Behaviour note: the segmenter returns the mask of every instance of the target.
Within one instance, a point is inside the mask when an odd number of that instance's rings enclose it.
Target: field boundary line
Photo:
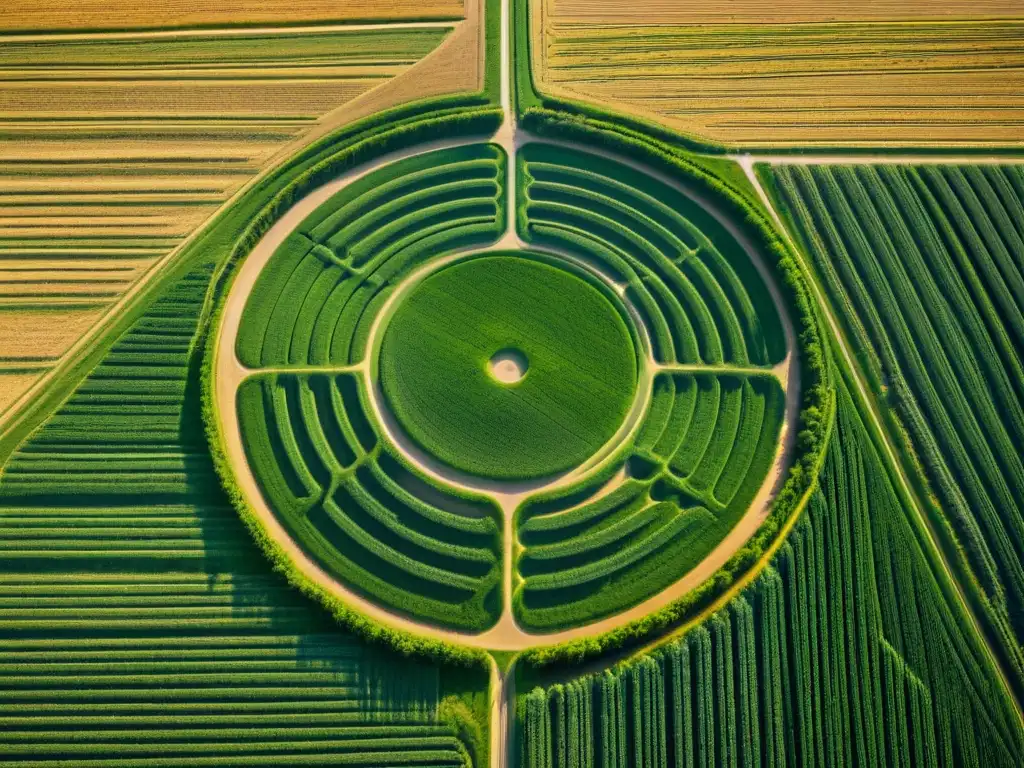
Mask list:
[[[807,166],[816,165],[1024,165],[1024,155],[1010,155],[998,154],[973,156],[952,152],[947,154],[936,151],[935,153],[891,153],[880,152],[868,154],[805,154],[795,155],[753,152],[730,153],[724,157],[738,163],[746,172],[746,164],[754,165],[758,164]],[[771,211],[774,219],[779,219],[770,205],[766,203]],[[703,156],[721,158],[720,154]]]
[[[323,33],[418,29],[440,29],[453,28],[464,21],[463,17],[439,21],[434,20],[361,23],[346,24],[335,22],[297,26],[225,27],[87,32],[56,32],[17,34],[0,34],[0,45],[15,43],[109,41],[153,39],[238,37],[277,35],[297,35]]]
[[[0,440],[5,439],[25,417],[31,418],[31,408],[25,408],[53,383],[72,371],[90,347],[105,335],[120,315],[147,295],[170,271],[179,260],[179,256],[212,231],[221,220],[234,206],[263,181],[286,165],[289,159],[306,147],[312,146],[322,139],[325,132],[316,129],[323,118],[310,121],[308,130],[294,140],[287,142],[254,174],[228,197],[201,224],[190,231],[173,249],[159,256],[143,271],[129,288],[110,304],[93,325],[88,328],[34,383],[0,413]],[[443,48],[443,43],[407,69],[404,75],[414,73],[417,66]],[[466,19],[441,24],[454,29]],[[6,37],[25,41],[25,36],[0,36],[0,42]],[[207,318],[210,307],[204,305],[202,317]],[[387,84],[388,81],[366,93],[370,93]],[[65,35],[56,35],[61,40],[70,39]],[[342,126],[333,124],[329,128],[334,130]],[[301,28],[282,28],[295,31]],[[381,28],[392,28],[389,23]],[[364,25],[363,29],[377,25]]]

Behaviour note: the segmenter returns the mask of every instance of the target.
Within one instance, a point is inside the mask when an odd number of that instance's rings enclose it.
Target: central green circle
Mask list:
[[[502,480],[531,480],[555,475],[578,467],[607,443],[623,422],[633,402],[638,376],[638,357],[624,308],[598,280],[533,256],[500,254],[474,257],[440,268],[412,288],[399,302],[387,326],[380,349],[379,372],[387,405],[405,432],[422,450],[456,470],[483,478]],[[523,376],[514,381],[501,381],[493,367],[494,361],[519,356]]]

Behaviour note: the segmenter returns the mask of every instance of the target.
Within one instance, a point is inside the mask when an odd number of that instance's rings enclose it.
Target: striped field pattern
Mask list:
[[[813,502],[771,564],[751,587],[698,628],[656,651],[598,674],[537,689],[521,697],[518,715],[522,765],[531,768],[746,766],[1014,766],[1024,746],[1017,716],[960,605],[943,590],[847,394],[841,393],[839,419]]]
[[[440,45],[457,22],[423,27],[219,30],[188,33],[54,33],[0,36],[0,393],[0,415],[26,385],[55,362],[117,300],[150,274],[150,269],[206,221],[242,186],[340,107],[397,77]],[[36,328],[29,338],[18,330],[28,323]]]
[[[1021,5],[1007,0],[985,3],[820,3],[807,0],[766,6],[750,3],[688,3],[630,4],[605,0],[539,0],[531,5],[534,72],[540,89],[553,95],[606,104],[619,110],[664,123],[689,135],[737,146],[887,146],[1020,145],[1024,131],[1024,94],[1020,86],[1024,55],[1020,42],[1024,24]]]
[[[454,728],[439,718],[439,705],[458,678],[430,663],[403,659],[340,631],[332,619],[273,574],[218,485],[199,416],[194,338],[213,264],[204,264],[176,283],[129,329],[65,405],[15,453],[0,480],[0,763],[12,766],[279,766],[339,764],[370,767],[386,764],[462,768],[469,757]]]

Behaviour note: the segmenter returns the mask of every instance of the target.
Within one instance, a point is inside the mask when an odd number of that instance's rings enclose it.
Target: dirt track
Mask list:
[[[415,633],[475,647],[497,650],[515,650],[590,636],[623,626],[673,602],[707,579],[741,548],[767,517],[771,500],[780,487],[791,460],[799,408],[799,371],[795,330],[771,274],[751,242],[721,214],[716,215],[746,249],[767,284],[782,319],[788,355],[773,371],[786,391],[785,418],[773,465],[747,512],[701,563],[668,588],[627,611],[587,625],[548,634],[531,633],[518,626],[511,612],[512,583],[513,513],[524,498],[540,488],[502,488],[468,483],[428,461],[394,430],[385,430],[407,457],[427,474],[449,483],[491,493],[503,510],[505,518],[505,609],[496,626],[481,634],[466,634],[421,623],[386,610],[344,587],[312,561],[287,535],[265,502],[246,460],[234,405],[235,393],[243,378],[252,373],[239,364],[234,354],[234,345],[244,305],[257,276],[280,242],[311,212],[336,192],[376,169],[400,159],[436,149],[464,145],[480,139],[436,143],[385,156],[355,172],[348,173],[310,194],[287,212],[264,237],[245,260],[230,291],[217,338],[215,388],[225,447],[247,500],[273,539],[282,547],[301,570],[323,588],[381,622]],[[508,118],[491,140],[504,145],[513,169],[516,147],[529,139]],[[489,250],[523,247],[514,229],[514,216],[509,216],[507,233]],[[680,183],[629,160],[614,156],[619,162],[625,162],[678,188]],[[379,423],[387,420],[376,398],[372,398]],[[722,372],[739,372],[747,369],[722,365]],[[507,94],[503,93],[506,115],[510,115]],[[697,198],[714,213],[715,206]]]
[[[747,250],[770,290],[782,319],[788,355],[773,371],[786,391],[785,417],[773,465],[748,511],[708,556],[669,588],[625,612],[591,624],[544,636],[525,631],[516,623],[511,610],[513,588],[514,512],[523,495],[494,494],[504,513],[504,610],[497,625],[483,634],[469,635],[426,625],[388,611],[344,587],[312,561],[285,532],[263,498],[245,457],[234,403],[238,385],[248,373],[235,358],[235,341],[244,305],[257,276],[284,237],[313,210],[339,190],[383,165],[414,154],[468,142],[440,142],[384,157],[358,171],[347,174],[301,200],[266,234],[242,265],[229,295],[215,347],[215,392],[225,450],[235,468],[240,488],[268,534],[306,576],[330,593],[377,620],[413,633],[492,650],[515,650],[597,634],[627,624],[673,602],[706,580],[746,543],[767,517],[771,501],[783,482],[791,460],[799,408],[799,365],[795,330],[771,274],[752,244],[728,221],[718,216]],[[509,757],[510,718],[514,709],[514,680],[511,675],[501,676],[493,662],[491,680],[491,764],[506,767]],[[511,76],[509,2],[502,3],[502,104],[507,119],[491,139],[505,148],[509,158],[508,189],[515,190],[515,156],[518,146],[530,139],[514,124],[509,87]],[[524,247],[515,229],[515,194],[508,194],[507,233],[491,248],[503,249]],[[639,164],[620,158],[615,158],[637,168]],[[678,187],[675,179],[661,179]],[[420,468],[432,475],[430,468],[420,464]]]

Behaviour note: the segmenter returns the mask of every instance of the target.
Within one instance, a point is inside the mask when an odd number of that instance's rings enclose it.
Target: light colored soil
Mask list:
[[[497,664],[492,658],[490,679],[491,695],[491,714],[490,725],[491,747],[491,765],[497,768],[507,768],[511,751],[509,735],[514,733],[515,699],[516,693],[515,660],[502,677]]]
[[[512,352],[500,352],[489,360],[489,369],[492,376],[503,384],[513,384],[521,380],[525,376],[528,366],[526,359],[523,355]]]
[[[22,309],[0,311],[0,359],[6,361],[50,359],[55,359],[62,355],[75,340],[103,314],[103,307],[86,309],[72,309],[66,308],[50,310]],[[8,404],[14,400],[6,389],[0,400],[6,395]],[[36,374],[29,381],[36,379]]]
[[[802,0],[768,6],[753,1],[680,3],[673,0],[629,4],[616,0],[538,0],[530,5],[534,71],[543,91],[564,98],[601,103],[613,109],[667,125],[683,133],[733,145],[771,148],[806,147],[1019,146],[1024,135],[1024,98],[1015,79],[1004,74],[1024,67],[1024,50],[1014,44],[1021,37],[1024,6],[1011,0],[900,3],[888,0],[864,3]],[[638,49],[623,42],[631,37],[658,41],[658,45]],[[823,49],[820,41],[826,33],[830,44]],[[762,24],[769,13],[773,24]]]
[[[768,22],[775,24],[865,20],[884,21],[922,19],[948,20],[957,19],[1004,19],[1021,15],[1019,0],[860,0],[854,4],[846,0],[788,0],[767,5],[760,0],[699,0],[682,3],[677,0],[648,0],[642,3],[629,3],[622,0],[544,0],[557,11],[558,18],[579,23],[606,24],[707,24],[716,23],[761,24]]]

